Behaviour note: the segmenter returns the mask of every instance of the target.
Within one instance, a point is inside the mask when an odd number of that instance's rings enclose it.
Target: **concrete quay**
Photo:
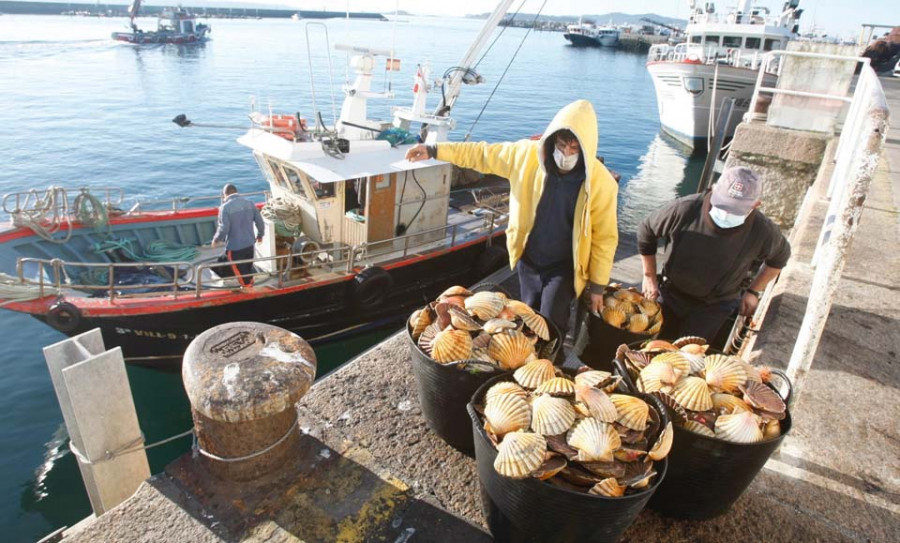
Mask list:
[[[450,542],[488,542],[474,460],[450,448],[428,430],[421,415],[403,333],[399,333],[317,382],[297,406],[303,435],[296,457],[278,475],[250,483],[225,483],[205,476],[189,453],[146,481],[134,496],[103,516],[67,531],[65,542],[161,541]],[[622,541],[693,542],[848,543],[900,541],[900,398],[897,394],[900,350],[900,261],[896,242],[900,225],[900,133],[895,127],[887,136],[886,145],[842,279],[840,292],[801,397],[792,405],[793,429],[780,449],[728,513],[710,521],[674,521],[645,509],[625,534]],[[778,368],[786,365],[809,297],[810,258],[827,204],[821,197],[829,170],[826,160],[813,187],[811,212],[795,226],[793,259],[783,273],[755,344],[760,361]],[[613,275],[619,282],[639,284],[640,266],[632,243],[622,240]],[[900,80],[881,80],[893,111],[900,111]],[[508,273],[494,277],[514,289]]]

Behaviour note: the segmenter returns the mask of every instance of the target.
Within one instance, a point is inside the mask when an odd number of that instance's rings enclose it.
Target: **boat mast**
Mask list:
[[[479,34],[462,59],[457,65],[457,69],[451,77],[441,102],[434,112],[434,116],[444,116],[448,114],[454,105],[459,93],[464,78],[475,62],[478,54],[483,49],[493,32],[505,15],[512,4],[514,0],[501,0],[486,21]]]

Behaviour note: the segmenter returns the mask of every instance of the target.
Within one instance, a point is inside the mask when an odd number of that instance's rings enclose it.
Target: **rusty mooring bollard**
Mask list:
[[[307,392],[315,378],[316,364],[315,354],[307,342],[297,335],[275,326],[252,322],[236,322],[217,326],[203,333],[193,340],[185,353],[182,371],[183,381],[191,406],[201,458],[211,473],[221,478],[241,481],[255,479],[276,469],[286,460],[299,439],[295,403]]]

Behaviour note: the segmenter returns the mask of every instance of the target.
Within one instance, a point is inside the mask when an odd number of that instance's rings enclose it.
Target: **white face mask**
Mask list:
[[[575,153],[569,156],[565,156],[559,149],[554,149],[553,156],[555,162],[560,171],[566,172],[574,169],[578,162],[580,153]]]
[[[732,214],[722,209],[715,207],[710,207],[709,215],[714,223],[721,228],[726,229],[733,228],[741,225],[745,222],[747,215]]]

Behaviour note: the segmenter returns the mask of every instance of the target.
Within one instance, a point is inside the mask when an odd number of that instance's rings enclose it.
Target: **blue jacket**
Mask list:
[[[256,238],[264,236],[265,226],[262,217],[255,204],[237,194],[230,194],[219,208],[217,229],[212,241],[217,242],[226,241],[226,250],[232,251],[244,249],[252,246]],[[253,226],[254,222],[256,226],[257,236],[253,236]]]

